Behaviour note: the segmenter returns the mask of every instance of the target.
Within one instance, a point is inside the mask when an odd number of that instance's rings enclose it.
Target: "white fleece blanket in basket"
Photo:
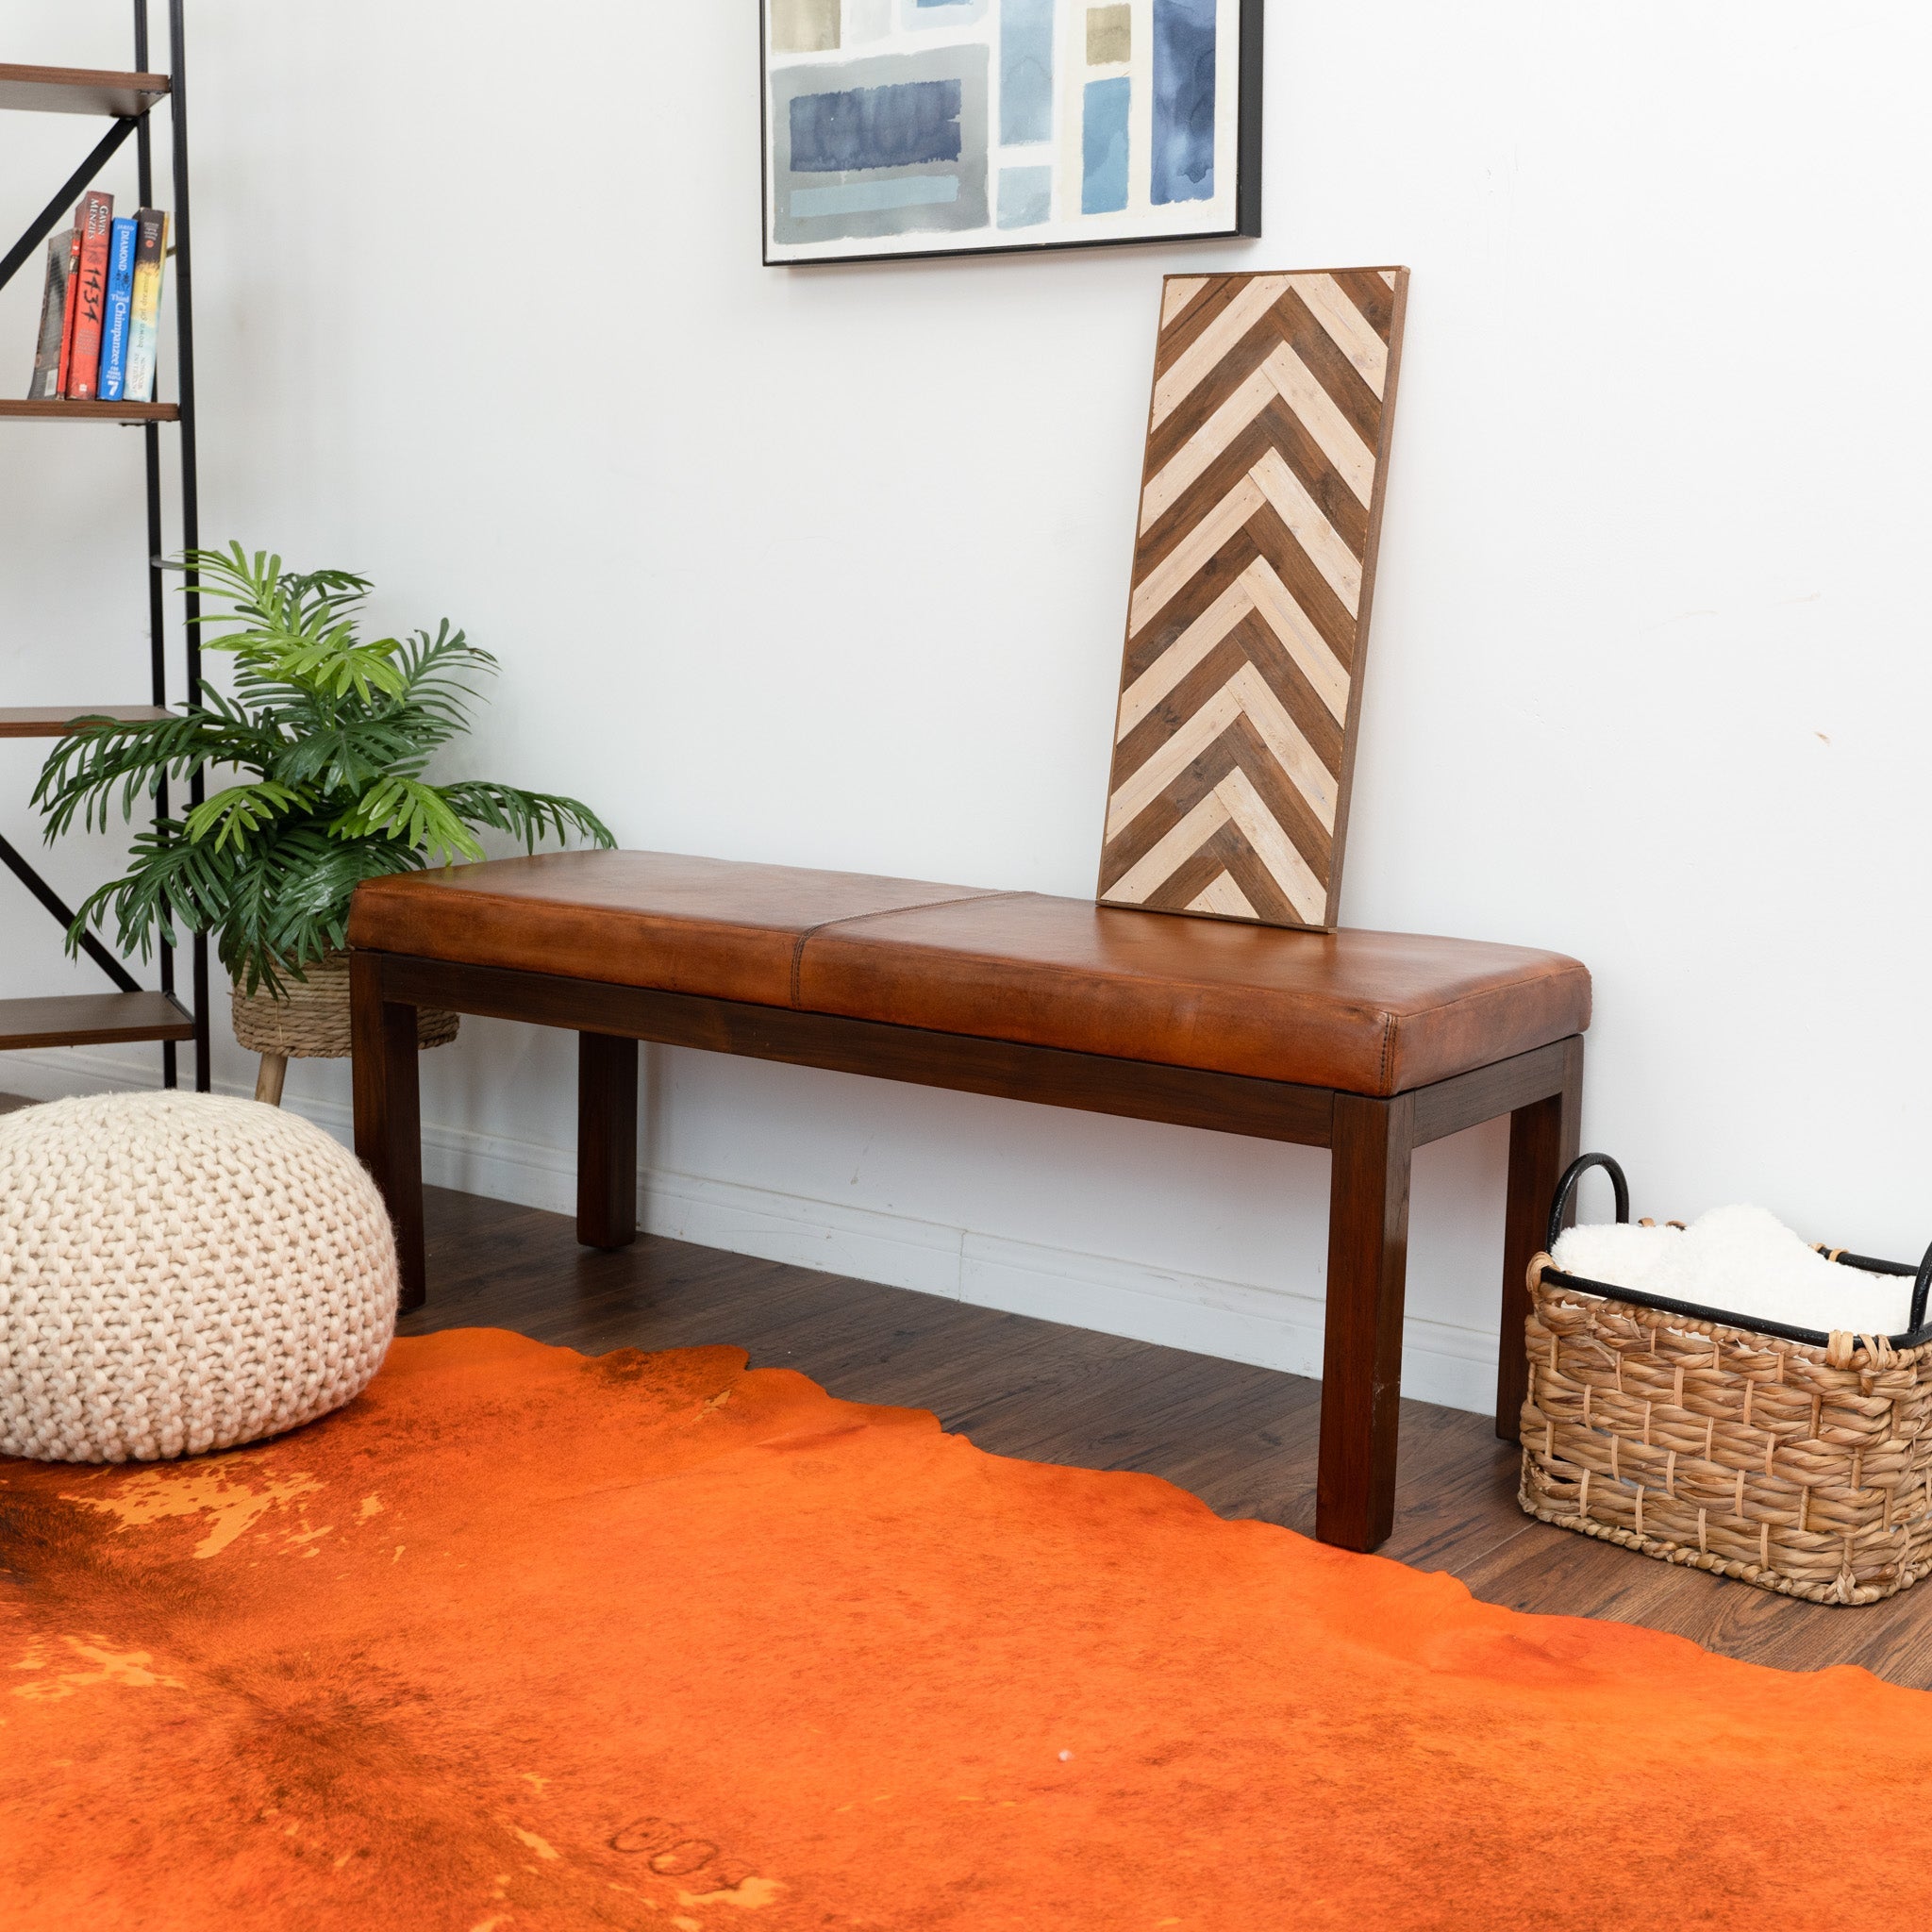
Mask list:
[[[1713,1208],[1685,1229],[1616,1224],[1577,1225],[1562,1233],[1551,1257],[1560,1271],[1603,1283],[1734,1313],[1746,1327],[1756,1319],[1819,1330],[1890,1336],[1907,1328],[1912,1278],[1877,1274],[1827,1260],[1764,1209],[1747,1205]]]

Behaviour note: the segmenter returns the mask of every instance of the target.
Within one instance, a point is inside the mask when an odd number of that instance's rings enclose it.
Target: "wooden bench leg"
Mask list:
[[[1584,1042],[1580,1035],[1566,1041],[1565,1077],[1559,1092],[1511,1112],[1505,1235],[1495,1432],[1500,1439],[1519,1441],[1521,1409],[1527,1393],[1527,1366],[1524,1337],[1530,1306],[1526,1278],[1530,1259],[1545,1245],[1550,1205],[1563,1172],[1579,1152]]]
[[[639,1086],[639,1043],[633,1039],[580,1031],[579,1036],[577,1186],[577,1240],[584,1245],[608,1250],[631,1245],[637,1235],[637,1130]]]
[[[1389,1537],[1393,1518],[1414,1099],[1410,1094],[1385,1100],[1339,1093],[1334,1099],[1330,1224],[1316,1532],[1324,1542],[1371,1552]]]
[[[423,1306],[426,1298],[422,1185],[417,1009],[384,998],[380,954],[351,952],[354,1115],[356,1152],[375,1179],[386,1204],[395,1233],[401,1279],[400,1310],[408,1312]]]

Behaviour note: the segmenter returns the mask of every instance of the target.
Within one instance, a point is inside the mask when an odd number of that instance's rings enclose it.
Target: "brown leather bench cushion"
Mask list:
[[[658,854],[583,852],[540,856],[373,881],[358,889],[349,931],[354,946],[734,1000],[1376,1094],[1427,1084],[1582,1031],[1590,1024],[1590,977],[1579,962],[1553,954],[1477,941],[1347,930],[1323,935],[1094,905],[1081,900]]]

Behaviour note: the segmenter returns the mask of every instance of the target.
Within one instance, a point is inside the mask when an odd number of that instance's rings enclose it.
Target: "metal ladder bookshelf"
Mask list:
[[[168,113],[173,185],[171,275],[177,402],[141,404],[0,399],[0,419],[130,425],[142,428],[145,463],[149,637],[148,704],[0,708],[0,739],[58,739],[80,717],[152,718],[168,703],[168,664],[162,570],[161,431],[171,425],[179,440],[181,547],[198,546],[188,135],[182,0],[168,0],[170,69],[149,70],[149,0],[133,0],[133,71],[125,73],[0,64],[0,111],[47,112],[107,118],[110,127],[0,262],[0,287],[42,254],[48,237],[71,220],[74,204],[131,136],[136,142],[140,205],[154,206],[152,113],[163,106]],[[209,1090],[208,970],[206,939],[195,935],[190,950],[191,1009],[176,995],[176,959],[171,947],[158,950],[158,989],[144,989],[113,953],[90,932],[82,941],[87,955],[117,990],[113,992],[0,1001],[0,1050],[137,1041],[161,1042],[165,1085],[176,1086],[178,1044],[193,1043],[195,1088]],[[12,843],[0,837],[0,862],[64,929],[74,913]],[[191,706],[200,698],[199,603],[192,573],[186,581],[183,696]],[[170,809],[165,783],[154,801],[158,817]],[[190,804],[200,803],[204,789],[198,775],[191,786]]]

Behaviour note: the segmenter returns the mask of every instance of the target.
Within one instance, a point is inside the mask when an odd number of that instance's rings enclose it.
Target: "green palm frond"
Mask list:
[[[347,570],[289,571],[278,555],[231,545],[185,553],[172,567],[193,574],[205,647],[233,659],[232,693],[205,685],[196,706],[143,723],[85,724],[56,743],[33,793],[50,841],[75,826],[105,829],[116,806],[125,819],[165,781],[185,785],[223,770],[240,776],[180,817],[167,817],[133,838],[126,872],[88,897],[68,937],[73,950],[87,928],[112,919],[123,950],[148,953],[158,939],[175,944],[177,928],[214,935],[221,961],[245,989],[282,992],[288,980],[345,941],[350,896],[363,879],[484,856],[478,830],[501,831],[531,850],[545,840],[614,843],[605,824],[580,801],[475,779],[440,786],[425,775],[435,753],[466,731],[469,709],[496,661],[452,625],[364,642],[356,629],[372,583]]]
[[[270,774],[283,784],[325,793],[361,793],[389,770],[405,770],[414,774],[427,759],[422,732],[408,713],[392,708],[383,715],[338,717],[304,735],[289,737],[275,756]]]
[[[311,823],[286,828],[281,836],[250,851],[233,877],[230,915],[221,930],[219,950],[224,964],[248,993],[264,984],[278,996],[287,976],[303,977],[303,969],[345,944],[349,903],[355,888],[362,879],[422,868],[423,856],[405,847],[346,844],[330,839],[323,826]]]
[[[302,575],[282,571],[280,557],[258,551],[250,558],[237,543],[227,551],[196,550],[185,554],[181,567],[193,570],[201,597],[229,608],[204,611],[194,620],[203,629],[203,648],[232,653],[240,659],[239,683],[244,696],[277,690],[295,700],[312,694],[340,699],[353,693],[368,704],[374,691],[399,695],[404,678],[394,660],[401,647],[395,638],[361,642],[356,632],[356,615],[371,586],[353,573],[327,571]],[[217,634],[208,628],[216,624],[233,626]]]
[[[108,828],[118,788],[121,817],[131,818],[137,801],[147,798],[164,776],[181,779],[214,765],[248,766],[273,755],[278,741],[275,734],[226,704],[217,692],[208,691],[202,710],[155,720],[81,727],[58,741],[43,766],[31,801],[46,814],[45,833],[49,841],[66,831],[78,817],[85,830]]]
[[[251,557],[235,541],[226,550],[194,549],[173,560],[172,567],[192,576],[200,595],[229,605],[228,611],[205,611],[194,621],[203,625],[229,622],[242,626],[225,640],[204,639],[208,648],[233,648],[258,645],[272,650],[280,647],[291,636],[310,635],[351,618],[374,586],[354,573],[326,569],[303,575],[283,570],[281,557],[258,550]]]
[[[355,888],[365,879],[424,869],[424,854],[396,843],[372,844],[341,842],[313,826],[302,828],[278,847],[274,859],[274,887],[258,945],[244,960],[244,967],[257,958],[269,963],[267,976],[273,975],[274,966],[285,961],[298,970],[346,944],[349,904]]]
[[[66,938],[69,955],[78,956],[82,933],[112,912],[119,949],[147,958],[156,940],[171,946],[179,944],[175,922],[192,933],[218,927],[228,911],[237,856],[189,842],[180,821],[164,819],[133,837],[127,874],[100,887],[83,902]]]
[[[211,837],[217,851],[229,844],[239,848],[272,820],[287,816],[292,810],[308,809],[312,802],[304,794],[269,778],[226,788],[190,810],[184,824],[190,842],[199,843]]]
[[[333,836],[343,839],[385,838],[425,852],[432,861],[449,862],[457,858],[481,859],[484,848],[444,799],[439,789],[413,777],[392,774],[383,777],[330,825]]]
[[[575,799],[537,792],[486,781],[462,781],[441,788],[442,798],[457,816],[472,825],[484,826],[512,835],[531,852],[548,836],[564,844],[575,835],[600,848],[613,847],[615,840],[601,819]]]
[[[469,703],[478,694],[475,677],[495,672],[497,662],[490,653],[470,643],[462,630],[452,630],[445,619],[433,638],[425,631],[416,631],[399,649],[396,659],[404,680],[400,697],[457,735],[466,728]]]
[[[365,644],[357,640],[349,624],[339,624],[312,639],[305,638],[282,650],[269,663],[270,674],[291,685],[309,688],[338,700],[353,693],[367,705],[375,690],[392,697],[400,695],[404,688],[403,673],[394,660],[401,645],[396,639],[381,639]]]

